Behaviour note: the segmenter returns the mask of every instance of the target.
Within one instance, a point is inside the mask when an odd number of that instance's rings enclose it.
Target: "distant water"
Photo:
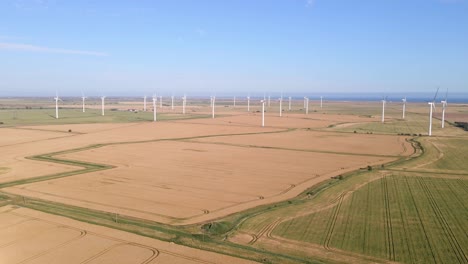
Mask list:
[[[324,100],[333,101],[381,101],[385,97],[381,94],[371,93],[333,93],[317,94],[313,93],[309,94],[296,94],[287,95],[286,97],[290,96],[294,99],[302,99],[305,95],[311,100],[319,100],[322,95]],[[400,102],[406,97],[408,102],[428,102],[433,100],[435,94],[417,93],[409,93],[405,94],[399,93],[398,94],[394,93],[395,94],[386,94],[385,96],[387,101]],[[448,95],[446,100],[450,103],[468,103],[468,93],[453,93]],[[444,94],[439,94],[434,101],[439,102],[445,99],[445,92]]]
[[[382,94],[370,93],[352,93],[346,94],[330,93],[328,94],[311,94],[296,96],[298,95],[292,95],[292,97],[297,99],[306,96],[308,96],[310,100],[319,100],[322,95],[324,100],[341,101],[378,101],[382,100],[384,96]],[[406,97],[408,102],[428,102],[433,100],[435,94],[421,93],[409,93],[405,94],[401,93],[395,93],[391,94],[385,94],[387,101],[401,102],[402,99]],[[468,93],[453,93],[447,95],[447,99],[448,103],[468,103]],[[438,95],[434,101],[438,102],[445,99],[445,93]]]
[[[406,97],[408,102],[427,102],[432,101],[434,97],[434,93],[390,93],[386,94],[378,93],[309,93],[302,93],[294,92],[290,93],[284,92],[282,97],[286,98],[291,97],[296,100],[301,100],[305,95],[311,100],[320,100],[320,96],[323,96],[323,100],[328,101],[381,101],[385,95],[388,101],[399,102]],[[466,93],[448,93],[447,100],[450,103],[468,103],[468,92]],[[219,98],[226,98],[235,96],[239,100],[244,100],[249,93],[245,92],[217,92],[216,95]],[[208,98],[213,94],[205,92],[190,92],[186,94],[190,98]],[[107,98],[124,98],[128,99],[141,97],[133,95],[115,95],[109,94]],[[264,97],[263,93],[250,93],[251,100],[257,100]],[[445,99],[445,91],[438,94],[435,100],[437,103]],[[271,99],[274,100],[281,96],[281,93],[270,93]],[[0,98],[31,98],[32,97],[14,96],[0,96]],[[70,98],[75,98],[80,96],[63,95],[63,99]],[[179,98],[181,95],[175,93],[175,98]],[[53,98],[52,97],[37,96],[40,98]],[[171,95],[162,95],[166,98]],[[268,97],[268,93],[264,96]]]

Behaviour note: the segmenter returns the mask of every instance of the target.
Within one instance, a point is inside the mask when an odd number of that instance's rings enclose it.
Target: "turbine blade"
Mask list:
[[[437,87],[437,90],[433,99],[432,102],[435,102],[436,98],[438,94],[439,88],[441,87]]]

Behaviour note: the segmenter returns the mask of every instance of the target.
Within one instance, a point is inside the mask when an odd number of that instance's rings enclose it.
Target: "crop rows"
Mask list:
[[[419,177],[409,177],[405,175],[384,177],[361,188],[345,199],[340,199],[334,207],[320,212],[296,218],[282,223],[273,231],[273,235],[306,242],[320,244],[327,248],[337,248],[361,254],[369,255],[389,260],[410,263],[468,263],[467,255],[468,251],[468,212],[466,202],[468,198],[468,185],[466,180]]]

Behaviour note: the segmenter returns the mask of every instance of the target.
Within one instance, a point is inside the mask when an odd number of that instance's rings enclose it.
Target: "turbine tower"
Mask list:
[[[174,95],[172,95],[171,98],[171,110],[174,110]]]
[[[233,107],[237,106],[236,105],[236,96],[234,96],[233,99]]]
[[[270,94],[268,97],[268,107],[270,107]]]
[[[320,96],[320,107],[322,110],[323,104],[323,96]]]
[[[402,99],[403,103],[402,118],[403,119],[405,119],[405,115],[406,105],[407,100],[406,97]]]
[[[307,115],[309,111],[309,98],[308,97],[304,97],[304,101],[306,113]]]
[[[261,100],[262,106],[262,127],[264,127],[265,121],[264,123],[265,115],[265,102],[266,102],[265,100]]]
[[[428,135],[431,136],[432,134],[432,124],[433,108],[435,112],[435,100],[437,96],[439,89],[439,87],[438,87],[435,95],[432,101],[433,102],[428,102],[429,106],[430,104],[429,122],[429,130]]]
[[[289,98],[289,106],[288,110],[291,111],[291,99],[292,99],[290,95]]]
[[[185,114],[186,100],[186,96],[184,93],[184,96],[182,98],[183,112],[183,114]]]
[[[146,113],[147,109],[147,97],[145,94],[143,98],[144,100],[144,109],[143,109]]]
[[[250,111],[250,96],[247,96],[247,109],[249,113]]]
[[[82,102],[82,112],[85,113],[85,99],[88,97],[85,97],[83,91],[82,93],[82,98],[81,96]]]
[[[162,101],[162,96],[159,96],[160,101],[159,99],[160,104],[160,108],[164,107],[163,106]]]
[[[283,96],[282,96],[278,99],[279,101],[279,116],[282,117],[282,106]]]
[[[441,127],[444,128],[445,120],[445,112],[447,105],[447,99],[448,89],[447,89],[445,97],[445,100],[441,101],[442,105],[442,120]]]
[[[105,114],[104,110],[105,106],[105,104],[104,106],[106,96],[101,96],[101,100],[102,112],[102,116],[106,115]]]
[[[58,119],[58,101],[62,99],[59,98],[57,91],[56,93],[56,96],[54,97],[55,103],[55,109],[56,111],[55,118]]]
[[[385,119],[385,110],[386,98],[385,96],[382,100],[382,111],[381,122],[384,123]]]
[[[211,96],[211,101],[212,113],[212,117],[214,120],[215,112],[215,96]]]
[[[157,120],[157,110],[156,106],[157,96],[155,95],[154,94],[152,98],[153,104],[153,121],[156,122]]]

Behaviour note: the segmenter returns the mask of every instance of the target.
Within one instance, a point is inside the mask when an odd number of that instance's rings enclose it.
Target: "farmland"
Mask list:
[[[283,222],[274,229],[272,235],[322,245],[326,248],[331,247],[399,262],[412,263],[416,262],[433,263],[466,263],[468,239],[466,235],[468,229],[466,201],[468,197],[466,190],[468,181],[460,179],[427,178],[418,176],[396,175],[391,175],[372,182],[352,194],[345,200],[341,197],[336,206],[322,211]]]
[[[10,206],[0,207],[0,263],[120,263],[222,263],[252,263],[248,261],[207,252],[200,254],[199,250],[184,247],[98,226],[91,225],[61,217],[43,213],[29,209]]]
[[[35,109],[7,108],[0,116],[5,121],[2,128],[0,171],[1,205],[5,224],[19,214],[40,216],[39,226],[47,226],[50,218],[59,223],[69,218],[74,219],[70,227],[86,224],[85,232],[105,227],[118,233],[102,243],[111,245],[124,234],[138,240],[146,236],[143,249],[150,245],[162,253],[160,240],[192,247],[183,249],[206,262],[222,263],[224,255],[206,252],[201,249],[270,263],[329,262],[462,262],[466,260],[466,185],[466,133],[448,123],[446,129],[434,128],[435,137],[423,137],[428,120],[424,120],[426,104],[412,106],[407,120],[401,120],[399,105],[389,106],[385,124],[380,124],[378,104],[361,102],[352,107],[347,103],[330,102],[323,109],[313,106],[309,115],[304,114],[301,101],[294,101],[292,111],[286,111],[279,118],[277,102],[267,109],[266,127],[259,127],[260,116],[258,103],[252,102],[251,111],[246,113],[242,100],[233,108],[228,100],[218,108],[216,119],[209,118],[210,110],[205,100],[192,100],[186,115],[165,106],[159,112],[161,119],[152,123],[152,112],[141,111],[141,101],[111,102],[110,108],[118,109],[101,116],[98,104],[92,104],[84,115],[77,106],[78,102],[62,105],[60,119],[54,119],[49,103],[37,104]],[[168,255],[160,254],[153,260],[168,263],[189,261],[189,256]],[[74,231],[66,230],[56,236],[65,239],[58,244],[75,239]],[[15,264],[32,256],[5,253]],[[146,250],[129,246],[126,250],[144,258]],[[33,261],[48,263],[47,254]],[[8,237],[7,233],[9,228],[0,230],[0,236]],[[108,259],[121,258],[112,253]],[[82,258],[94,258],[77,252]],[[51,249],[52,255],[63,254]],[[27,247],[19,246],[12,253]],[[127,108],[139,110],[130,113]]]

